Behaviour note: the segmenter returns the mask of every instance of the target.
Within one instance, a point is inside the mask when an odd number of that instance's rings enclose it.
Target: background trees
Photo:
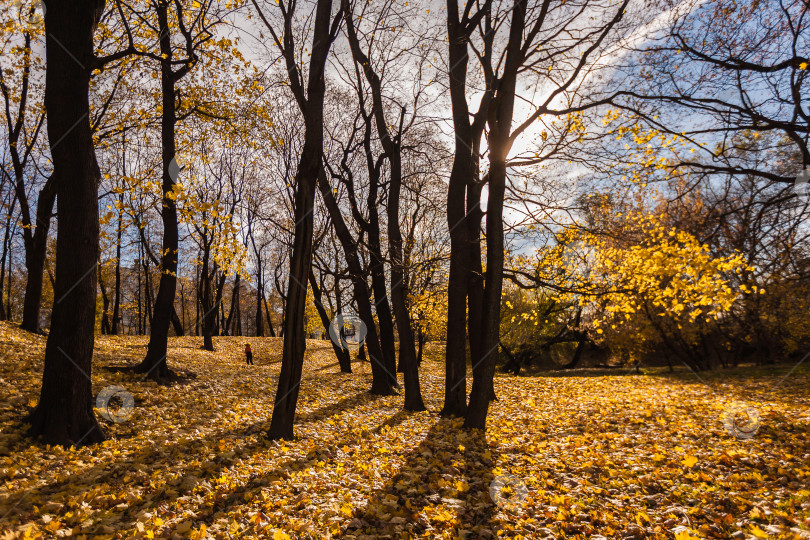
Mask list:
[[[1,47],[6,64],[0,72],[0,87],[4,109],[4,137],[8,144],[3,150],[8,153],[1,169],[4,185],[8,184],[17,204],[11,204],[9,217],[15,207],[19,206],[19,216],[25,254],[26,280],[21,327],[32,332],[40,332],[40,309],[48,234],[56,193],[53,177],[48,167],[42,160],[44,153],[42,137],[45,115],[43,99],[44,83],[44,63],[42,58],[34,52],[34,47],[41,46],[44,30],[41,10],[35,5],[4,3],[3,8],[7,25],[3,34]]]

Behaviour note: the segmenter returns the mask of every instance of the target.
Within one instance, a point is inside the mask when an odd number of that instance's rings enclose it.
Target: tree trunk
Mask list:
[[[45,444],[82,445],[103,441],[106,437],[94,417],[91,378],[94,337],[99,225],[97,191],[100,175],[93,146],[88,92],[93,55],[93,33],[104,8],[104,0],[76,0],[72,2],[50,2],[45,16],[46,58],[47,63],[45,101],[48,118],[48,132],[59,206],[56,248],[55,299],[46,348],[40,401],[28,420],[31,435],[41,436]]]
[[[469,405],[464,424],[466,428],[486,429],[486,421],[488,406],[494,392],[493,387],[494,370],[498,354],[501,297],[503,276],[504,249],[502,220],[506,170],[504,153],[503,159],[491,159],[486,227],[487,249],[487,264],[481,333],[481,350],[484,354],[473,366],[473,383],[471,388]],[[493,145],[491,152],[499,152],[499,148]]]
[[[394,328],[391,310],[387,296],[384,262],[381,245],[379,219],[377,207],[377,197],[380,180],[380,171],[369,158],[368,162],[369,180],[369,191],[367,199],[368,216],[368,226],[366,230],[371,264],[370,269],[373,294],[380,331],[379,335],[384,364],[391,373],[395,373],[396,365],[396,354]],[[364,146],[367,153],[371,157],[371,133],[370,118],[366,118],[366,131],[364,139]],[[392,384],[397,385],[396,377],[393,377]]]
[[[322,291],[315,278],[314,271],[311,270],[309,276],[309,283],[312,288],[315,305],[320,317],[325,330],[328,334],[331,322],[327,313],[322,303]],[[342,373],[352,373],[351,366],[351,358],[348,350],[334,342],[334,340],[330,340]]]
[[[389,369],[385,364],[373,314],[371,301],[366,280],[358,254],[357,245],[346,225],[323,170],[319,176],[318,183],[323,200],[331,219],[336,234],[343,248],[351,279],[360,318],[367,327],[365,342],[372,369],[372,384],[371,393],[378,395],[390,395],[394,393],[392,380],[396,380],[395,372]]]
[[[101,265],[98,265],[97,275],[99,288],[102,296],[102,316],[100,328],[102,334],[106,335],[110,333],[110,324],[108,314],[110,302],[102,276]]]
[[[44,268],[47,251],[47,241],[56,193],[56,187],[52,176],[39,193],[36,214],[36,224],[29,245],[26,250],[27,279],[24,300],[21,328],[31,332],[40,333],[40,314]]]
[[[417,362],[417,366],[421,366],[422,361],[423,357],[423,350],[425,342],[425,335],[420,327],[417,332],[418,339]]]
[[[271,316],[268,304],[266,297],[262,291],[262,300],[264,305],[265,313],[267,319],[267,323],[270,337],[276,337],[276,335]]]
[[[424,410],[419,384],[414,343],[410,317],[407,307],[407,294],[399,216],[400,195],[402,182],[401,163],[401,133],[394,139],[389,130],[390,122],[386,121],[380,78],[374,70],[370,59],[360,47],[352,16],[346,16],[347,36],[354,60],[357,66],[361,68],[371,88],[373,111],[377,132],[390,165],[390,178],[387,210],[388,214],[388,239],[391,262],[391,302],[395,316],[400,345],[400,364],[405,375],[405,410]],[[370,119],[366,118],[367,136],[364,142],[366,151],[370,150],[369,137]],[[343,8],[347,14],[351,14],[351,6],[348,0],[343,0]],[[393,379],[392,383],[397,384],[394,370],[396,366],[392,363],[389,368]],[[369,161],[368,168],[376,177],[376,170]],[[375,226],[379,221],[375,211],[369,215],[375,218]],[[405,111],[402,109],[399,125],[401,126]],[[375,190],[373,194],[376,199],[376,184],[379,178],[374,178]],[[375,205],[369,204],[370,209]]]
[[[161,212],[163,232],[160,266],[160,279],[150,326],[150,339],[146,355],[135,371],[139,373],[146,373],[149,378],[156,380],[163,380],[171,374],[167,361],[167,352],[169,328],[173,318],[177,318],[174,308],[177,278],[179,233],[174,189],[176,184],[174,177],[177,173],[175,130],[176,119],[175,86],[178,78],[172,67],[172,47],[168,11],[168,2],[156,2],[155,7],[157,15],[161,56],[161,91],[162,97],[161,120],[162,188],[162,205]]]
[[[396,174],[392,172],[389,191],[388,210],[389,250],[391,254],[391,294],[399,338],[400,346],[399,350],[400,362],[403,366],[405,392],[404,409],[410,411],[419,411],[426,410],[421,394],[420,383],[418,375],[418,367],[410,315],[408,311],[407,304],[404,270],[402,260],[402,239],[399,226],[399,205],[401,181],[399,156],[393,157],[389,155],[392,171],[397,170]]]
[[[274,276],[275,285],[277,293],[281,299],[281,303],[282,319],[279,326],[279,337],[284,337],[285,327],[285,319],[287,307],[287,296],[283,292],[278,276]],[[266,303],[265,305],[266,309],[267,307]]]
[[[196,336],[200,336],[200,308],[202,301],[203,273],[203,266],[202,263],[197,266],[196,272],[195,289],[195,326],[194,331]],[[201,258],[198,253],[198,260]]]
[[[240,275],[236,274],[234,281],[232,292],[232,298],[227,318],[224,325],[224,331],[225,335],[237,335],[237,333],[232,330],[232,326],[237,306],[239,302],[240,280]]]
[[[211,319],[214,306],[212,299],[211,282],[211,272],[209,268],[210,248],[206,239],[203,239],[203,254],[200,271],[199,290],[200,305],[202,309],[202,316],[198,318],[198,323],[204,339],[203,349],[213,351],[212,333],[214,329],[208,330],[209,319]]]
[[[469,165],[470,156],[464,154],[462,142],[457,142],[456,151],[448,185],[448,203],[447,216],[451,240],[451,250],[448,283],[448,306],[445,363],[445,392],[443,409],[440,413],[444,416],[463,416],[466,411],[466,336],[468,255],[465,249],[468,245],[466,226],[462,222],[465,218],[464,202],[466,181],[467,176],[472,174]]]
[[[235,323],[234,336],[242,336],[243,334],[242,326],[241,307],[241,303],[237,302],[236,306]]]
[[[313,213],[316,184],[322,167],[323,137],[323,109],[325,89],[325,64],[334,36],[331,30],[332,0],[318,0],[315,11],[310,61],[306,97],[297,82],[293,89],[304,117],[305,127],[304,142],[295,179],[295,222],[293,248],[290,263],[288,289],[283,326],[284,338],[282,362],[269,433],[271,439],[293,438],[293,425],[306,346],[304,322],[306,303],[307,280],[311,265],[314,220]],[[288,69],[295,71],[296,82],[299,72],[296,53],[293,49],[292,36],[285,30],[285,59]],[[286,14],[288,27],[293,13]]]
[[[2,260],[0,260],[0,320],[7,320],[8,315],[5,309],[4,298],[3,294],[5,281],[6,266],[6,262],[10,254],[11,244],[10,240],[11,232],[11,225],[12,217],[16,204],[16,198],[12,198],[12,200],[6,220],[3,242],[3,247]]]
[[[177,313],[175,305],[172,305],[171,316],[171,323],[174,330],[176,336],[183,336],[185,331],[183,323]]]
[[[118,223],[117,232],[116,255],[115,278],[115,283],[114,300],[111,329],[111,334],[116,335],[119,333],[120,317],[121,280],[121,251],[122,229],[122,218],[123,190],[119,194]]]
[[[139,335],[143,335],[143,327],[142,304],[142,284],[141,271],[142,265],[139,260],[137,264],[137,304],[138,308],[137,319],[138,320],[137,327],[137,331]],[[143,255],[142,254],[142,248],[143,247],[139,246],[139,256]]]
[[[12,248],[13,246],[13,231],[10,237],[8,256],[8,266],[7,285],[6,308],[6,313],[9,320],[13,320],[12,305],[12,295],[13,289],[12,285],[13,271],[13,257],[14,253]]]
[[[183,331],[183,335],[185,335],[186,325],[186,302],[185,289],[184,284],[182,280],[179,281],[180,288],[181,316],[182,317],[181,322],[181,327]]]
[[[313,227],[314,186],[320,164],[322,142],[322,120],[316,127],[312,119],[308,118],[305,142],[295,180],[295,231],[290,266],[287,297],[283,327],[284,335],[282,360],[268,437],[272,440],[293,438],[293,425],[306,346],[304,321],[306,304],[306,283],[311,263]],[[319,0],[319,14],[323,4],[332,4],[327,0]],[[322,90],[320,100],[322,114],[323,94]],[[316,111],[307,111],[312,115],[316,115]]]
[[[151,324],[153,315],[152,300],[152,292],[149,259],[147,258],[143,260],[144,279],[143,283],[144,289],[144,307],[143,322],[144,334],[151,332]]]
[[[410,411],[421,411],[426,410],[421,393],[414,339],[410,318],[407,308],[405,288],[402,283],[403,273],[401,269],[393,270],[394,265],[401,268],[401,264],[397,258],[393,258],[392,267],[391,277],[392,285],[392,298],[400,341],[399,353],[400,357],[400,362],[403,366],[405,392],[404,409]],[[393,257],[401,257],[401,250]],[[399,227],[397,220],[395,227],[398,231]]]
[[[481,256],[482,248],[481,244],[480,227],[483,214],[480,208],[480,201],[483,183],[478,181],[479,171],[479,161],[477,157],[479,144],[474,144],[474,160],[473,175],[466,188],[466,200],[467,216],[465,221],[467,246],[466,252],[467,258],[467,286],[468,320],[467,332],[469,337],[470,361],[473,366],[480,362],[483,354],[487,354],[487,350],[482,350],[482,337],[480,331],[483,319],[484,289],[484,280]],[[480,136],[476,132],[474,143],[480,142]]]
[[[256,300],[255,323],[255,334],[258,338],[264,336],[262,303],[263,299],[263,286],[261,272],[261,267],[260,263],[257,263],[257,281]]]
[[[31,219],[31,212],[25,182],[25,169],[39,129],[37,125],[32,140],[26,136],[25,123],[28,103],[32,48],[31,43],[31,33],[26,29],[22,46],[24,62],[20,75],[21,85],[16,120],[9,116],[10,97],[4,84],[3,93],[6,108],[8,127],[8,151],[15,177],[13,187],[20,206],[20,215],[25,252],[25,262],[27,273],[21,328],[36,333],[40,332],[39,321],[44,263],[50,219],[56,194],[53,177],[47,179],[37,199],[37,210],[34,223]]]
[[[387,296],[387,289],[385,279],[384,264],[381,249],[379,225],[379,218],[377,214],[376,201],[369,206],[369,220],[370,226],[367,232],[371,265],[370,269],[374,303],[380,331],[379,336],[384,365],[390,373],[395,373],[396,365],[396,353],[394,327],[391,310]],[[393,385],[398,385],[395,376],[392,381]]]
[[[217,279],[218,266],[215,262],[212,271],[208,276],[206,289],[207,293],[207,302],[204,302],[204,307],[206,311],[203,317],[203,327],[204,349],[210,351],[214,351],[212,336],[217,332],[217,317],[219,308],[221,304],[223,286],[224,286],[225,275],[223,272]],[[214,288],[212,292],[212,282]]]
[[[443,409],[440,413],[444,416],[463,416],[467,410],[466,393],[466,346],[468,253],[469,243],[466,224],[465,195],[466,186],[474,174],[473,133],[469,118],[469,110],[466,98],[466,85],[468,54],[467,48],[468,32],[458,20],[458,2],[448,2],[449,64],[449,85],[455,137],[455,152],[448,185],[447,200],[447,217],[451,243],[450,266],[448,280],[448,306],[445,363],[445,392]]]
[[[494,395],[494,376],[500,332],[500,317],[503,276],[504,250],[503,214],[506,177],[506,157],[511,145],[510,138],[513,115],[517,73],[521,60],[521,43],[525,24],[526,0],[516,0],[511,17],[509,39],[503,75],[499,82],[497,94],[491,105],[493,109],[488,116],[489,134],[488,138],[490,162],[486,219],[486,267],[480,350],[483,356],[473,365],[473,382],[468,409],[463,427],[485,430],[489,403]]]

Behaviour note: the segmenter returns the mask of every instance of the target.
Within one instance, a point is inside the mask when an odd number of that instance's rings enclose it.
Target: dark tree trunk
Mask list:
[[[239,302],[240,280],[240,275],[236,274],[234,281],[232,292],[232,297],[228,315],[224,325],[224,331],[225,335],[237,335],[237,333],[232,330],[233,321],[237,306]]]
[[[177,171],[175,133],[176,118],[175,86],[179,77],[172,67],[173,57],[170,26],[169,28],[168,2],[156,2],[155,7],[157,15],[161,56],[161,101],[162,204],[161,213],[163,229],[159,284],[150,326],[150,339],[146,355],[135,371],[139,373],[146,373],[149,378],[156,380],[163,380],[171,374],[167,361],[167,352],[169,328],[173,318],[177,318],[174,308],[177,278],[179,234],[174,190]]]
[[[182,317],[181,322],[181,327],[183,331],[183,335],[185,334],[186,326],[186,302],[185,289],[183,281],[179,281],[180,287],[181,317]]]
[[[482,312],[482,320],[480,349],[482,356],[473,366],[473,383],[470,395],[470,401],[464,424],[466,428],[485,429],[489,403],[494,395],[494,375],[500,331],[500,316],[503,274],[504,251],[503,211],[506,177],[506,159],[510,146],[511,127],[513,115],[517,73],[521,60],[521,48],[526,12],[526,0],[516,0],[511,17],[509,39],[503,75],[498,84],[498,92],[491,105],[493,109],[488,116],[489,133],[488,137],[490,162],[486,219],[486,258],[487,262]]]
[[[119,208],[117,234],[116,253],[114,303],[113,308],[111,330],[111,334],[116,335],[120,332],[119,326],[120,324],[120,309],[121,287],[121,251],[122,229],[122,218],[123,190],[119,195]]]
[[[50,2],[45,17],[46,57],[47,62],[45,104],[48,116],[48,133],[59,204],[55,278],[54,304],[46,347],[42,385],[39,402],[28,420],[31,434],[42,438],[47,444],[82,445],[103,441],[105,437],[94,415],[91,379],[94,336],[99,224],[97,203],[99,175],[91,134],[88,90],[93,61],[93,33],[105,6],[102,0],[76,0],[72,2]]]
[[[474,366],[487,353],[482,348],[482,340],[479,334],[483,307],[483,281],[481,270],[480,224],[481,220],[480,199],[483,182],[479,183],[479,154],[481,140],[491,99],[492,74],[487,74],[484,82],[485,90],[472,123],[467,102],[466,89],[469,37],[479,26],[482,18],[489,17],[491,3],[484,3],[474,15],[470,13],[472,3],[464,6],[464,15],[459,19],[457,0],[448,0],[449,61],[452,67],[449,73],[449,85],[456,143],[456,149],[448,187],[448,221],[451,239],[451,257],[448,284],[448,306],[445,403],[442,415],[463,415],[466,411],[466,335],[469,334],[471,360]],[[493,31],[485,31],[484,61],[491,61]],[[468,306],[470,318],[468,323]]]
[[[13,320],[12,303],[12,295],[13,289],[12,285],[13,271],[13,256],[12,243],[9,244],[10,248],[8,254],[8,259],[9,261],[8,266],[7,287],[6,306],[6,310],[7,316],[9,320]],[[13,242],[13,233],[12,238],[11,242]]]
[[[467,251],[467,271],[468,331],[470,350],[470,361],[473,366],[479,363],[483,355],[488,353],[487,349],[482,352],[482,338],[480,330],[482,325],[484,284],[483,268],[481,258],[481,245],[480,226],[483,214],[480,208],[480,201],[483,183],[476,180],[479,174],[478,144],[474,144],[474,158],[473,179],[467,186],[467,197],[466,201],[467,215],[465,226],[467,227],[466,238],[468,242]],[[480,136],[477,132],[474,136],[476,143],[480,141]]]
[[[463,416],[466,410],[466,336],[468,255],[466,251],[468,244],[467,229],[463,222],[465,218],[465,189],[468,177],[472,175],[471,157],[467,148],[461,139],[464,129],[457,125],[456,132],[456,151],[448,185],[448,200],[447,216],[451,240],[451,250],[448,283],[448,306],[445,363],[445,390],[444,403],[441,414],[445,416]],[[451,85],[454,77],[451,69]],[[451,54],[451,65],[454,58]]]
[[[374,202],[369,205],[369,221],[368,238],[371,263],[370,272],[377,318],[380,330],[379,336],[384,365],[389,372],[395,373],[396,365],[396,353],[394,327],[390,305],[388,301],[383,259],[381,249],[379,225],[379,219],[376,208],[376,196]],[[394,385],[398,384],[395,377],[391,380]]]
[[[176,310],[176,306],[172,305],[171,318],[171,323],[174,330],[176,336],[183,336],[185,331],[183,323],[178,315]]]
[[[258,338],[264,336],[262,302],[263,304],[263,285],[261,271],[261,265],[259,261],[257,264],[257,281],[256,300],[255,323],[255,334]]]
[[[196,272],[195,293],[195,316],[194,331],[196,336],[200,336],[200,307],[202,302],[203,274],[203,266],[201,264],[197,266]],[[198,253],[198,260],[200,257]]]
[[[313,227],[314,186],[320,165],[322,142],[322,122],[323,88],[320,92],[320,112],[308,109],[305,142],[295,180],[295,231],[283,325],[284,336],[282,362],[268,437],[272,440],[294,438],[293,426],[306,346],[305,327],[304,323],[306,303],[306,283],[311,263]],[[327,0],[319,0],[319,16],[324,4],[332,4]],[[310,95],[310,99],[318,98]]]
[[[421,366],[422,361],[423,357],[423,350],[425,342],[425,335],[420,327],[417,332],[418,340],[417,361],[417,365]]]
[[[6,262],[9,258],[11,246],[11,227],[12,217],[16,204],[16,198],[13,198],[10,206],[6,220],[3,242],[3,249],[2,260],[0,260],[0,320],[7,320],[8,316],[3,300],[4,298],[3,294],[5,281],[6,267]]]
[[[282,315],[282,319],[279,326],[279,337],[284,337],[285,327],[284,317],[285,317],[287,307],[286,306],[287,301],[287,297],[282,288],[278,275],[274,275],[274,279],[276,291],[279,296],[281,300]],[[265,304],[266,309],[268,304]],[[268,313],[268,319],[269,317],[269,311]]]
[[[426,410],[421,394],[417,360],[411,319],[407,304],[407,291],[406,286],[399,212],[402,177],[401,172],[401,149],[398,143],[393,142],[385,127],[385,122],[380,111],[378,115],[378,128],[381,132],[391,168],[388,201],[388,225],[389,251],[391,259],[391,296],[399,339],[399,355],[400,363],[403,367],[405,392],[404,409],[410,411],[419,411]],[[375,90],[375,108],[382,105],[378,79],[374,76],[372,86]]]
[[[342,246],[353,285],[354,295],[357,304],[359,317],[367,327],[367,331],[364,342],[367,348],[372,370],[372,384],[371,393],[378,395],[390,395],[394,393],[392,379],[396,380],[394,371],[389,369],[385,364],[373,315],[372,306],[365,274],[359,259],[357,245],[345,223],[330,186],[326,179],[325,173],[321,171],[318,182],[324,203],[331,219],[336,234]]]
[[[110,303],[106,288],[103,279],[100,264],[97,271],[99,288],[102,296],[102,315],[100,329],[102,334],[106,335],[110,333],[110,325],[108,313]]]
[[[387,296],[384,262],[380,237],[380,222],[377,207],[378,190],[380,183],[380,169],[375,164],[372,158],[371,137],[371,117],[364,115],[366,126],[364,137],[364,148],[367,153],[367,167],[369,174],[369,189],[367,198],[368,218],[368,225],[366,229],[371,266],[370,267],[372,287],[380,331],[380,342],[384,363],[389,371],[393,374],[396,366],[396,355],[394,326],[391,310]],[[396,376],[391,383],[397,385]]]
[[[224,283],[226,276],[222,272],[217,278],[218,270],[218,266],[215,262],[212,271],[208,276],[207,283],[207,302],[204,302],[204,307],[206,311],[203,317],[203,327],[204,349],[210,351],[214,351],[213,342],[212,338],[217,332],[217,317],[222,298]],[[213,281],[213,292],[211,289]]]
[[[144,334],[151,331],[151,324],[153,311],[152,308],[152,287],[150,271],[149,259],[143,259],[144,281],[143,279],[144,293],[144,307],[143,322]]]
[[[393,122],[386,121],[380,78],[373,68],[370,60],[360,48],[355,30],[352,16],[346,16],[346,22],[348,39],[355,62],[360,66],[371,88],[375,121],[380,139],[390,165],[390,176],[387,211],[389,252],[391,260],[391,299],[399,337],[399,346],[400,363],[403,367],[405,386],[404,409],[412,411],[426,410],[421,395],[413,331],[407,304],[407,294],[399,211],[402,181],[401,144],[401,132],[394,138],[388,128]],[[343,0],[344,11],[350,14],[350,6],[348,0]],[[402,117],[398,125],[402,126]]]
[[[56,195],[56,187],[52,176],[39,193],[36,212],[36,224],[26,250],[27,279],[24,300],[21,328],[28,331],[37,333],[41,332],[40,325],[40,315],[44,269],[47,251],[47,242],[51,216]]]
[[[485,353],[473,366],[473,384],[471,389],[469,405],[464,424],[466,428],[486,429],[486,420],[489,403],[494,393],[493,382],[499,339],[500,313],[503,273],[503,199],[505,191],[505,153],[502,158],[491,159],[486,233],[487,241],[487,264],[481,333],[481,350]],[[493,145],[490,152],[497,152],[501,149]]]
[[[468,250],[470,243],[466,221],[466,188],[475,175],[474,135],[470,120],[466,92],[468,53],[468,40],[473,28],[466,16],[460,21],[457,0],[448,0],[447,13],[448,17],[449,57],[449,87],[455,137],[455,153],[448,184],[447,205],[447,217],[451,243],[450,266],[448,280],[448,300],[447,333],[445,360],[445,395],[442,416],[463,416],[467,411],[466,390],[466,364],[467,302],[468,276],[470,271]]]
[[[283,325],[284,338],[282,359],[270,428],[268,435],[271,439],[289,439],[293,437],[293,426],[306,345],[304,322],[306,303],[307,280],[311,265],[313,228],[314,224],[313,211],[316,185],[322,165],[323,139],[323,111],[325,88],[325,65],[341,14],[336,15],[334,31],[332,27],[332,0],[318,0],[315,12],[312,36],[313,42],[309,68],[306,95],[298,81],[300,72],[294,47],[291,25],[294,12],[285,13],[284,44],[279,43],[288,69],[295,79],[292,89],[304,117],[305,128],[304,141],[294,182],[295,187],[294,216],[295,222],[293,247],[290,262],[288,288]]]
[[[399,354],[400,362],[403,366],[405,392],[404,409],[410,411],[421,411],[426,409],[421,394],[413,332],[407,304],[402,247],[402,240],[399,224],[399,205],[401,181],[401,164],[399,160],[399,148],[391,150],[393,155],[389,154],[392,172],[389,191],[388,214],[389,250],[391,254],[391,295],[400,342]]]
[[[323,326],[328,335],[331,322],[327,313],[322,303],[322,291],[317,282],[313,271],[310,271],[309,278],[309,283],[312,288],[314,301],[317,310]],[[352,373],[351,366],[351,358],[348,350],[334,342],[334,340],[330,340],[342,373]]]
[[[220,301],[218,305],[215,330],[215,335],[227,335],[227,329],[225,326],[225,322],[224,302]]]
[[[238,301],[236,305],[235,323],[234,336],[242,336],[243,334],[242,328],[241,305]]]
[[[273,325],[268,303],[263,292],[262,294],[262,300],[264,304],[266,319],[267,317],[267,323],[270,337],[276,337],[275,329]]]
[[[206,239],[203,239],[203,254],[200,271],[199,290],[198,292],[200,300],[199,304],[202,309],[202,316],[197,318],[204,340],[203,349],[213,351],[212,332],[213,334],[213,323],[210,330],[207,328],[213,316],[214,306],[211,287],[212,273],[209,267],[210,249]]]
[[[137,326],[137,331],[139,335],[144,333],[143,332],[142,299],[142,285],[141,270],[142,266],[138,260],[137,266],[137,300],[138,312],[137,317],[138,321]],[[143,248],[139,247],[139,254],[140,256]]]

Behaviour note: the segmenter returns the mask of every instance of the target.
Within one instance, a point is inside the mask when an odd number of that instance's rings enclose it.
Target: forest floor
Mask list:
[[[354,364],[355,374],[340,374],[328,341],[309,341],[299,400],[295,441],[271,442],[266,439],[279,366],[281,341],[274,338],[215,338],[216,353],[201,351],[201,337],[170,338],[170,367],[194,375],[171,387],[158,386],[136,374],[105,369],[141,360],[147,337],[97,337],[92,377],[94,396],[112,384],[133,395],[134,409],[108,412],[109,420],[100,419],[110,439],[101,445],[73,449],[51,448],[25,437],[23,418],[38,399],[45,340],[0,322],[0,538],[80,537],[105,538],[598,538],[810,538],[810,418],[810,360],[788,375],[792,364],[767,371],[744,369],[696,375],[683,371],[674,374],[547,377],[498,376],[486,437],[460,430],[460,422],[439,417],[443,394],[442,348],[429,345],[420,375],[428,413],[402,413],[402,396],[378,398],[369,394],[371,376],[368,364]],[[747,439],[730,434],[721,418],[737,404],[745,402],[758,417]],[[257,365],[245,366],[241,350],[249,339]]]

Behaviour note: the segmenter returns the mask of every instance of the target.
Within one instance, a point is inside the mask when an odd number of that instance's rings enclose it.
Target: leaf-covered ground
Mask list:
[[[497,377],[487,439],[460,430],[458,422],[438,417],[444,387],[440,348],[430,347],[420,375],[429,412],[410,414],[401,412],[401,396],[380,398],[369,395],[369,366],[355,363],[353,375],[340,375],[328,342],[310,341],[299,402],[295,441],[270,442],[265,439],[280,361],[280,340],[250,338],[258,365],[245,366],[241,353],[246,338],[215,338],[216,354],[200,350],[201,338],[171,338],[170,364],[179,371],[197,375],[171,388],[161,387],[134,374],[103,369],[139,361],[145,350],[146,338],[97,336],[93,378],[94,395],[109,385],[123,386],[135,399],[133,414],[124,422],[101,421],[111,439],[99,446],[75,449],[50,448],[24,437],[23,416],[37,402],[45,340],[0,322],[0,538],[84,537],[89,538],[510,538],[810,538],[810,374],[804,364],[785,378],[792,365],[768,371],[749,369],[701,375],[702,380],[689,373],[642,375],[632,374],[553,377]],[[749,440],[729,434],[721,420],[724,410],[742,401],[759,413],[758,433]]]

